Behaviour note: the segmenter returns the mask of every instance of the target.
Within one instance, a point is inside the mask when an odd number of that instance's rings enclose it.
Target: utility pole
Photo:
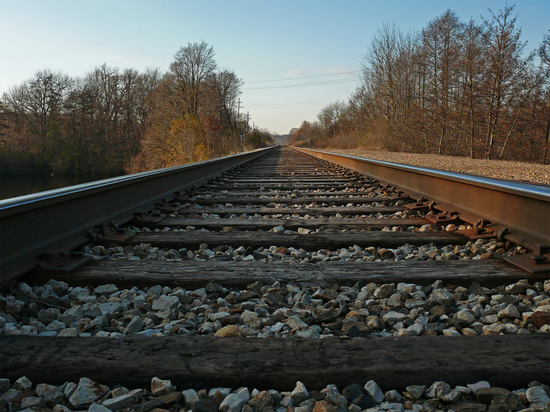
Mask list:
[[[238,131],[238,126],[240,111],[240,109],[242,106],[240,98],[239,99],[237,103],[237,110],[238,110],[236,122],[237,128]]]
[[[249,130],[249,120],[250,118],[249,111],[247,111],[247,117],[246,130],[247,134]]]

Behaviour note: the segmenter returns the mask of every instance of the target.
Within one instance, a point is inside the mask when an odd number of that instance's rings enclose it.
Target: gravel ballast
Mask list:
[[[351,286],[335,284],[326,288],[275,283],[267,286],[257,281],[244,288],[227,288],[213,282],[194,290],[158,285],[147,288],[119,288],[113,284],[106,284],[95,287],[72,287],[64,282],[50,280],[46,284],[32,285],[20,282],[0,295],[0,334],[72,337],[100,337],[121,338],[128,335],[160,336],[181,335],[213,335],[220,337],[300,338],[417,336],[422,335],[464,336],[550,333],[550,280],[531,284],[526,280],[493,288],[483,287],[474,282],[466,287],[448,284],[439,280],[430,285],[423,286],[410,283],[375,283],[359,282]]]
[[[323,150],[336,153],[367,158],[372,159],[438,169],[456,172],[490,177],[523,181],[550,185],[550,165],[535,164],[513,161],[474,159],[461,157],[395,152],[388,152],[359,149],[323,149]]]
[[[187,389],[175,388],[170,379],[152,378],[150,387],[130,389],[120,385],[112,388],[84,377],[77,382],[67,382],[60,386],[40,383],[36,385],[24,376],[13,382],[7,379],[0,379],[0,403],[2,410],[31,412],[42,411],[65,412],[76,410],[87,410],[91,412],[129,411],[142,412],[152,411],[241,412],[335,412],[340,411],[365,412],[444,411],[476,411],[483,412],[512,411],[531,412],[548,410],[550,403],[550,387],[537,381],[529,382],[527,387],[511,390],[499,387],[492,387],[488,381],[473,382],[469,385],[452,387],[444,381],[437,381],[429,385],[409,385],[402,392],[389,388],[382,388],[373,380],[340,387],[332,383],[323,388],[308,388],[299,380],[292,391],[280,391],[276,389],[262,390],[244,387],[234,389],[227,387]]]

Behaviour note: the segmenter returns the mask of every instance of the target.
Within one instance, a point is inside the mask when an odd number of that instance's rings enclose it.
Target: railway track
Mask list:
[[[130,407],[139,412],[161,407],[199,409],[183,389],[209,389],[219,387],[295,390],[294,402],[306,401],[305,409],[346,407],[364,409],[368,403],[355,402],[352,389],[371,380],[387,391],[382,409],[408,408],[482,410],[499,391],[483,397],[464,387],[482,380],[507,389],[534,387],[528,394],[507,396],[536,407],[533,392],[548,389],[550,369],[550,283],[544,243],[549,241],[548,216],[537,212],[549,207],[550,197],[544,187],[531,188],[529,200],[512,200],[512,188],[502,189],[508,206],[523,204],[529,211],[505,211],[484,192],[475,194],[484,200],[451,199],[427,187],[417,177],[392,182],[390,172],[373,171],[374,177],[365,175],[355,159],[286,148],[276,148],[225,163],[207,164],[211,172],[195,170],[190,176],[147,197],[118,202],[112,210],[94,202],[99,216],[78,217],[78,233],[60,234],[36,247],[27,237],[13,247],[2,230],[2,247],[21,251],[19,259],[3,258],[3,294],[0,300],[1,377],[13,383],[23,375],[32,381],[64,386],[85,377],[101,385],[151,389],[152,378],[168,379],[181,390],[167,401],[144,391],[130,399],[128,393],[100,390],[94,401],[112,406],[111,410]],[[252,410],[279,410],[283,398],[273,392],[264,406],[261,394],[253,394]],[[299,380],[311,391],[336,383],[345,396],[330,387],[313,402],[301,397]],[[23,398],[41,397],[12,387],[14,398],[1,404],[5,411],[20,408]],[[72,245],[78,253],[33,257],[54,245]],[[79,410],[89,404],[68,395],[62,403]],[[358,390],[370,403],[375,397],[370,387]],[[15,208],[0,209],[4,216],[16,216]],[[444,192],[463,191],[447,182]],[[30,214],[12,219],[22,226]],[[121,395],[129,403],[112,405]],[[170,187],[180,188],[175,195],[167,196]],[[103,218],[103,225],[83,234]],[[485,180],[477,190],[489,190]],[[53,407],[52,400],[36,405]],[[421,193],[430,200],[417,200]],[[134,185],[125,192],[140,190]],[[104,224],[113,218],[120,223]]]

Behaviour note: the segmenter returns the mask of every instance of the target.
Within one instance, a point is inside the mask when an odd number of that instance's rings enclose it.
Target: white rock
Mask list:
[[[93,290],[96,295],[111,295],[116,292],[118,291],[118,287],[116,285],[112,284],[104,284],[106,285],[101,285],[97,287]]]
[[[466,310],[460,310],[460,311],[456,313],[454,317],[466,325],[469,325],[475,322],[475,316],[470,312]]]
[[[522,318],[517,308],[513,304],[509,304],[507,307],[498,312],[498,318],[502,319],[503,318],[507,318],[518,319]]]
[[[298,405],[302,402],[310,398],[310,396],[305,386],[302,382],[298,381],[297,380],[295,388],[293,390],[290,395],[293,400],[293,404]]]
[[[386,322],[398,322],[402,321],[407,317],[405,314],[398,312],[393,311],[389,311],[389,312],[383,315],[382,319]]]
[[[135,389],[126,394],[113,398],[105,400],[102,405],[113,411],[120,410],[118,409],[126,408],[140,401],[143,395],[143,389]]]
[[[222,412],[241,412],[243,406],[247,403],[250,398],[250,394],[248,388],[243,387],[225,397],[218,409]]]
[[[185,401],[185,405],[190,409],[193,409],[194,406],[200,399],[197,393],[194,389],[189,389],[187,390],[181,391]]]
[[[131,334],[139,332],[143,327],[144,323],[140,316],[135,316],[126,327],[124,331],[124,334]]]
[[[384,399],[384,394],[381,389],[374,380],[370,380],[365,384],[364,388],[367,393],[378,403],[381,403]]]
[[[158,397],[159,396],[165,395],[174,391],[175,389],[170,380],[164,380],[157,378],[159,377],[154,377],[151,382],[151,391],[154,395]]]
[[[546,408],[550,402],[550,398],[541,386],[535,386],[527,389],[526,394],[527,398],[532,406],[538,407],[542,409]]]
[[[75,407],[79,408],[84,407],[91,404],[98,399],[107,393],[109,389],[108,387],[97,383],[85,377],[81,378],[76,389],[69,399],[69,402]]]
[[[440,398],[450,392],[450,385],[445,382],[441,381],[435,381],[426,391],[426,396],[429,398]]]
[[[32,383],[27,377],[23,376],[15,381],[12,388],[20,391],[23,392],[29,391],[32,387]]]
[[[111,409],[108,408],[102,405],[95,403],[94,403],[90,405],[88,409],[88,412],[111,412]]]
[[[62,392],[56,387],[52,385],[44,384],[37,384],[36,390],[36,394],[41,397],[45,399],[45,401],[53,402],[57,404],[62,403],[64,396]]]
[[[162,295],[153,301],[152,305],[152,309],[155,311],[164,311],[173,309],[178,306],[179,302],[179,300],[177,296],[170,296]]]
[[[258,314],[258,313],[247,310],[245,310],[241,315],[241,319],[244,324],[248,324],[255,319],[257,319],[259,315]]]
[[[295,316],[290,316],[287,320],[287,322],[288,326],[292,329],[299,329],[297,330],[304,329],[305,329],[309,326],[303,321]]]

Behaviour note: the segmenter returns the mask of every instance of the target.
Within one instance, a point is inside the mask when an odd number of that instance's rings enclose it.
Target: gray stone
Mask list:
[[[287,408],[292,407],[294,406],[294,402],[292,397],[290,396],[286,396],[282,398],[279,403],[282,407]]]
[[[53,411],[56,412],[72,412],[69,408],[63,405],[59,404],[58,404],[54,406]]]
[[[143,395],[143,389],[135,389],[126,394],[113,398],[105,400],[102,405],[113,411],[120,410],[118,409],[126,408],[140,401]]]
[[[364,388],[367,393],[379,404],[380,403],[384,400],[384,394],[381,389],[376,383],[375,381],[371,380],[365,384]]]
[[[456,389],[453,389],[439,398],[444,402],[449,403],[456,403],[461,398],[462,394],[461,392]]]
[[[61,281],[58,281],[54,279],[50,279],[46,284],[52,286],[53,291],[59,296],[63,294],[65,294],[68,289],[69,285],[65,282]]]
[[[404,412],[404,405],[400,403],[395,403],[385,402],[380,405],[382,408],[391,412]]]
[[[90,405],[88,409],[88,412],[111,412],[111,410],[104,406],[96,403],[94,403]]]
[[[43,408],[46,406],[46,402],[43,397],[39,397],[30,396],[28,397],[23,398],[20,405],[22,409],[30,408],[34,407],[39,408]]]
[[[153,301],[152,308],[155,311],[167,311],[173,309],[177,307],[179,303],[179,298],[176,296],[170,296],[162,295]]]
[[[543,409],[550,403],[550,399],[548,395],[544,389],[540,386],[535,386],[527,389],[526,394],[528,400],[532,406],[539,407]]]
[[[20,391],[23,392],[29,391],[32,387],[32,383],[27,377],[23,376],[15,381],[12,388]]]
[[[298,405],[302,402],[310,398],[309,392],[307,390],[305,386],[302,382],[298,381],[297,381],[295,387],[291,393],[290,397],[291,396],[293,400],[293,405]]]
[[[78,408],[87,406],[91,404],[98,399],[107,393],[109,389],[108,387],[95,382],[85,377],[81,378],[76,389],[69,399],[71,405]]]
[[[123,311],[122,303],[118,302],[106,302],[104,303],[100,303],[97,307],[101,313],[101,315],[104,315],[118,313]]]
[[[462,326],[466,326],[471,325],[474,321],[475,323],[475,316],[470,312],[466,310],[460,310],[460,311],[456,313],[454,317]]]
[[[18,314],[25,305],[26,304],[22,301],[11,298],[6,301],[6,312],[14,314]]]
[[[425,390],[425,385],[411,385],[406,387],[406,391],[415,399],[420,399],[422,396]]]
[[[173,392],[160,396],[156,398],[161,404],[162,406],[166,407],[171,406],[175,404],[180,402],[183,398],[183,396],[181,392],[177,391],[173,391]]]
[[[170,380],[163,380],[157,377],[153,377],[151,383],[151,392],[156,396],[160,396],[173,392],[175,389]]]
[[[391,404],[392,403],[399,403],[403,401],[403,397],[400,395],[398,391],[394,390],[391,390],[386,392],[384,397],[385,401]]]
[[[144,324],[144,323],[140,316],[135,316],[126,327],[124,331],[124,334],[133,334],[139,332],[143,328]]]
[[[377,299],[381,299],[386,298],[391,295],[394,291],[395,289],[395,285],[393,284],[383,284],[374,291],[374,297]]]
[[[308,328],[308,324],[303,321],[296,316],[290,316],[287,320],[287,325],[292,329],[297,329],[299,330]]]
[[[262,391],[258,393],[258,394],[248,401],[248,403],[252,408],[255,412],[261,412],[265,410],[273,408],[273,399],[268,391]]]
[[[241,319],[244,324],[249,324],[254,320],[258,318],[258,313],[247,310],[245,310],[241,315]]]
[[[386,322],[393,322],[391,323],[399,322],[403,320],[407,317],[405,314],[398,312],[392,311],[388,312],[382,316],[382,319]]]
[[[330,392],[326,394],[324,400],[329,403],[333,405],[337,408],[346,408],[348,404],[348,403],[347,399],[336,391],[330,391]]]
[[[63,390],[64,397],[67,399],[70,398],[76,389],[77,388],[77,384],[73,382],[68,382],[65,384],[65,388]]]
[[[362,410],[364,410],[370,408],[375,407],[378,403],[369,395],[362,394],[350,401],[350,408],[352,405],[356,405]]]
[[[9,390],[11,386],[10,380],[6,378],[0,378],[0,396]]]
[[[37,314],[37,318],[41,321],[46,325],[52,322],[57,319],[57,313],[60,311],[53,308],[49,308],[47,309],[41,309]]]
[[[489,405],[495,396],[499,395],[506,395],[511,392],[504,388],[496,387],[491,387],[487,388],[481,388],[476,391],[477,402],[488,405]]]
[[[67,328],[59,332],[58,336],[61,337],[77,337],[78,335],[78,330],[75,328]]]
[[[523,404],[522,403],[520,396],[511,392],[505,395],[498,395],[494,397],[488,409],[488,412],[513,412],[522,409]]]
[[[351,384],[344,388],[341,395],[345,396],[348,401],[351,401],[360,396],[365,394],[364,390],[362,386],[358,384]]]
[[[95,295],[100,295],[109,296],[118,291],[118,287],[116,285],[112,284],[104,284],[106,285],[101,285],[95,288],[94,291]]]
[[[123,387],[119,387],[114,389],[111,391],[111,397],[114,398],[124,395],[129,393],[129,390],[127,388]]]
[[[52,385],[44,384],[38,384],[36,387],[36,394],[44,399],[48,402],[52,402],[58,404],[63,402],[64,396],[62,392],[56,387]]]
[[[498,312],[498,317],[499,319],[506,318],[517,319],[521,319],[521,315],[515,305],[511,304],[510,304]]]
[[[185,404],[189,409],[193,409],[194,406],[196,402],[198,402],[200,398],[199,397],[197,393],[194,389],[190,389],[182,391],[182,394],[184,398]]]
[[[231,393],[231,388],[223,388],[219,387],[217,388],[213,388],[209,390],[208,395],[209,398],[215,399],[216,395],[219,399],[220,395],[223,399],[224,398]],[[218,402],[221,403],[221,402],[222,401]]]
[[[489,388],[490,386],[489,382],[485,381],[479,381],[479,382],[472,384],[468,384],[467,386],[475,395],[479,389],[484,388]]]
[[[436,381],[428,388],[426,392],[426,396],[429,398],[440,398],[446,394],[450,391],[450,385],[442,381]]]
[[[54,320],[46,326],[46,331],[50,331],[59,332],[65,329],[67,327],[66,326],[63,322],[56,320]]]
[[[11,389],[10,389],[0,396],[0,400],[5,401],[9,403],[13,402],[13,401],[21,396],[23,392],[19,390],[13,388]]]
[[[250,398],[250,394],[247,388],[243,387],[234,392],[229,394],[223,401],[219,407],[220,412],[241,412],[243,406],[247,403]]]

